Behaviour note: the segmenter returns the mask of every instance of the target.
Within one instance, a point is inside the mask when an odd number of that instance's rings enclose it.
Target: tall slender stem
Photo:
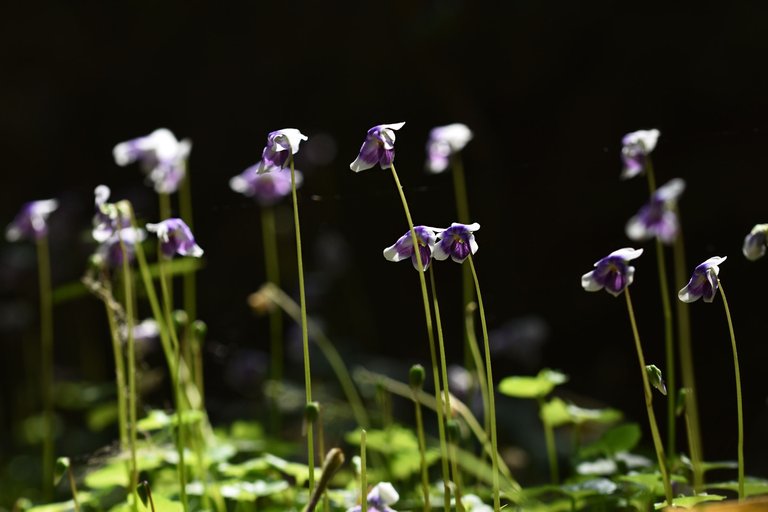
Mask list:
[[[262,233],[267,281],[279,288],[280,284],[279,259],[275,218],[273,206],[269,205],[261,208]],[[282,312],[275,307],[270,313],[269,321],[270,335],[270,353],[271,357],[270,372],[270,378],[276,385],[282,381],[283,373],[283,319]],[[270,407],[271,423],[275,433],[279,432],[280,424],[280,416],[274,396]]]
[[[429,484],[426,457],[426,445],[421,407],[416,394],[417,389],[413,388],[413,400],[414,404],[417,433],[417,437],[419,448],[421,472],[421,479],[422,493],[424,501],[423,512],[429,512],[431,508],[429,490]]]
[[[53,353],[54,349],[53,330],[53,312],[50,255],[47,234],[37,238],[38,277],[40,308],[41,364],[40,374],[41,396],[42,396],[44,433],[42,454],[43,464],[43,491],[47,499],[52,498],[53,492],[54,465],[53,408],[53,390],[54,374]]]
[[[306,403],[308,404],[312,402],[308,330],[307,323],[307,314],[305,290],[301,238],[295,174],[293,155],[289,156],[291,176],[291,183],[297,255],[299,290],[301,314],[301,323],[303,347]],[[313,429],[309,428],[307,431],[307,446],[309,473],[309,494],[311,495],[314,488],[315,479],[314,470],[314,454]]]
[[[71,466],[67,467],[68,478],[70,489],[72,495],[75,512],[80,512],[80,506],[79,504],[77,488],[73,472]]]
[[[490,416],[489,420],[490,424],[492,451],[493,488],[494,502],[494,508],[495,512],[499,512],[500,508],[499,483],[499,473],[498,450],[495,405],[495,388],[492,374],[491,359],[488,331],[481,292],[479,282],[472,255],[470,253],[468,258],[474,282],[478,305],[484,344],[486,372],[488,393],[488,400]]]
[[[484,414],[483,418],[484,430],[490,438],[490,420],[489,416],[488,387],[487,381],[485,377],[485,368],[476,338],[475,331],[474,313],[477,309],[477,304],[472,302],[465,307],[465,324],[466,332],[475,366],[483,404],[483,410]]]
[[[191,230],[194,232],[193,219],[193,212],[191,186],[191,177],[188,166],[185,162],[185,177],[181,182],[178,195],[180,216]],[[197,319],[196,288],[196,275],[194,271],[184,274],[182,282],[183,306],[189,318],[189,327]],[[192,338],[189,334],[188,338]]]
[[[430,283],[433,301],[433,309],[435,318],[443,383],[445,417],[446,421],[452,418],[452,412],[450,398],[449,383],[442,324],[437,293],[434,266],[430,265],[429,269]],[[449,435],[448,443],[451,468],[455,490],[455,498],[456,508],[458,512],[463,512],[463,505],[461,501],[462,492],[460,483],[459,470],[455,450],[457,440]],[[420,258],[420,251],[415,252]]]
[[[133,505],[134,511],[138,511],[138,497],[136,493],[138,481],[138,475],[136,449],[137,439],[136,386],[135,346],[133,330],[134,322],[134,305],[133,282],[128,252],[124,241],[121,236],[121,232],[118,228],[117,232],[122,256],[122,271],[125,305],[127,340],[128,384],[129,388],[128,401],[130,459],[130,488],[129,493],[133,495]],[[141,242],[136,241],[137,245]]]
[[[171,201],[170,194],[166,193],[158,193],[160,221],[170,218],[172,214]],[[170,306],[173,310],[173,296],[172,292],[173,288],[172,279],[170,275],[165,277],[166,281],[166,285],[171,292],[171,301]],[[157,255],[158,261],[164,257],[162,253],[161,246],[159,243],[157,246]]]
[[[668,505],[672,504],[673,495],[665,458],[664,449],[659,432],[652,404],[652,394],[648,378],[645,361],[630,295],[628,287],[624,292],[635,344],[643,385],[646,406],[651,432],[664,487],[666,500]]]
[[[734,367],[736,389],[737,405],[738,437],[738,484],[739,500],[744,499],[745,495],[744,490],[744,438],[743,415],[743,407],[740,372],[737,349],[732,319],[726,296],[722,284],[718,278],[720,293],[722,297],[728,324],[731,341]]]
[[[449,458],[446,441],[444,421],[440,387],[440,382],[431,313],[423,263],[420,256],[419,243],[405,195],[394,165],[392,162],[390,169],[403,206],[411,236],[412,243],[417,255],[416,259],[422,294],[424,312],[429,344],[435,391],[435,396],[438,406],[436,410],[438,418],[438,432],[442,456],[441,460],[444,490],[444,507],[446,512],[450,511],[450,496],[448,462]]]
[[[178,458],[178,471],[180,495],[184,511],[188,512],[189,506],[186,491],[186,473],[185,454],[184,427],[182,419],[185,407],[183,399],[182,388],[183,384],[179,373],[181,353],[181,349],[180,345],[172,317],[170,298],[170,293],[167,284],[166,277],[166,261],[165,256],[161,256],[158,261],[160,277],[161,289],[163,300],[165,316],[165,322],[169,329],[174,351],[175,360],[177,361],[176,374],[172,380],[174,389],[174,398],[176,403],[177,435],[176,443]]]
[[[367,478],[366,455],[366,429],[361,429],[360,446],[360,470],[361,510],[368,510],[367,501]]]
[[[558,485],[559,473],[556,446],[553,426],[544,418],[544,411],[545,403],[543,397],[539,397],[538,400],[540,419],[541,418],[544,430],[546,449],[548,457],[551,483],[554,485]]]
[[[105,306],[110,332],[115,363],[116,385],[118,408],[118,417],[120,441],[120,445],[121,449],[127,449],[128,445],[128,430],[126,414],[125,377],[125,372],[124,353],[122,347],[122,343],[115,315],[107,302],[105,302]]]
[[[693,472],[693,484],[695,493],[701,492],[704,483],[702,463],[703,455],[698,408],[698,401],[696,387],[692,351],[689,304],[676,300],[677,325],[679,344],[679,351],[683,384],[686,389],[685,400],[685,407],[687,422],[688,442]],[[676,289],[682,288],[688,280],[683,233],[681,226],[673,245],[674,272]],[[682,225],[679,210],[677,210],[678,222]]]

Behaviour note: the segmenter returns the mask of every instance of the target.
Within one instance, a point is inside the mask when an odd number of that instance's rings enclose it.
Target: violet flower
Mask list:
[[[589,272],[583,275],[581,279],[582,287],[587,291],[598,291],[604,288],[609,293],[616,297],[622,293],[633,281],[635,267],[628,265],[628,262],[639,257],[642,253],[644,249],[623,248],[613,252],[595,263],[595,270]]]
[[[92,237],[99,243],[104,243],[112,237],[117,229],[122,229],[130,227],[130,220],[119,212],[115,204],[107,202],[111,193],[110,189],[105,185],[98,185],[94,191],[94,201],[96,212],[93,221]]]
[[[434,258],[441,261],[446,259],[450,256],[452,260],[458,263],[463,263],[470,254],[474,255],[478,249],[478,245],[475,240],[474,232],[480,229],[479,223],[474,223],[467,225],[459,223],[452,223],[450,227],[437,233],[438,242],[436,243],[433,254]]]
[[[719,265],[728,258],[715,256],[708,259],[696,267],[693,272],[692,276],[687,285],[679,291],[678,296],[681,301],[688,303],[694,302],[700,298],[709,303],[713,302],[716,293],[718,289],[718,283]]]
[[[383,254],[386,259],[390,261],[397,262],[410,258],[414,268],[418,270],[418,263],[414,249],[410,230],[397,240],[395,244],[384,249]],[[419,246],[419,252],[424,270],[427,269],[430,263],[436,239],[435,229],[420,225],[414,227]]]
[[[113,156],[117,165],[124,166],[138,161],[142,169],[148,176],[149,181],[153,184],[156,192],[168,194],[176,192],[186,173],[186,162],[191,149],[191,142],[187,139],[179,141],[169,129],[161,128],[146,136],[119,143],[113,148]]]
[[[262,153],[262,160],[256,165],[258,174],[261,174],[281,169],[286,165],[289,156],[296,154],[298,152],[300,143],[307,140],[309,138],[296,129],[290,128],[286,128],[269,133],[267,143]]]
[[[399,495],[390,482],[382,482],[374,486],[367,496],[367,512],[397,512],[388,506],[396,503],[399,499]],[[357,505],[348,509],[347,512],[361,512],[361,506]]]
[[[358,156],[350,165],[350,169],[357,172],[371,168],[378,164],[383,169],[390,168],[395,157],[394,144],[396,139],[395,130],[398,130],[404,126],[405,122],[390,124],[383,124],[375,126],[368,130],[365,142],[362,145]]]
[[[747,260],[754,261],[764,256],[766,252],[766,248],[768,229],[768,224],[756,224],[749,234],[745,237],[742,251]]]
[[[23,239],[30,239],[37,240],[46,236],[48,231],[47,222],[48,216],[58,208],[58,201],[54,199],[48,199],[29,202],[24,204],[19,212],[11,223],[6,227],[6,241],[13,242]]]
[[[426,164],[426,169],[432,173],[440,173],[446,170],[450,161],[450,156],[462,150],[465,146],[473,137],[473,133],[466,125],[459,123],[455,123],[444,126],[436,127],[431,130],[427,146],[428,158]]]
[[[240,174],[230,179],[229,184],[231,189],[244,195],[253,198],[262,206],[269,206],[275,204],[285,197],[291,194],[291,177],[290,172],[282,171],[271,172],[259,174],[258,170],[259,164],[255,164],[244,171]],[[295,170],[295,179],[297,189],[302,184],[303,176],[300,171]]]
[[[184,256],[201,257],[203,254],[203,250],[200,246],[196,244],[194,237],[189,228],[183,220],[179,218],[170,218],[156,224],[146,224],[146,229],[151,232],[155,233],[160,241],[163,254],[170,259],[175,253]]]
[[[623,164],[622,179],[629,179],[641,174],[645,171],[648,156],[655,148],[660,132],[655,128],[650,130],[641,130],[626,134],[622,140],[622,149],[621,156]]]
[[[670,244],[675,240],[679,231],[679,223],[675,209],[676,201],[685,189],[685,181],[677,177],[656,190],[652,195],[649,202],[640,209],[638,213],[629,220],[626,226],[626,234],[633,241],[644,241],[657,236],[663,243]]]

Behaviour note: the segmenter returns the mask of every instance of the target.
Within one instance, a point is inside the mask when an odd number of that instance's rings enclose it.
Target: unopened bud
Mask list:
[[[411,387],[415,389],[421,389],[423,385],[425,378],[425,370],[423,366],[419,364],[415,364],[410,368],[409,375],[409,379]]]

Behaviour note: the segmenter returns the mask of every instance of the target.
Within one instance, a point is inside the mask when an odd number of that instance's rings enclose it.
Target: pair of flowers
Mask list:
[[[418,253],[421,257],[422,267],[426,270],[432,258],[443,261],[450,257],[455,262],[462,263],[468,258],[470,254],[474,255],[478,249],[474,234],[481,226],[477,223],[470,224],[452,223],[449,228],[436,228],[420,225],[414,227],[418,245]],[[384,249],[383,254],[387,260],[397,262],[410,258],[414,267],[418,269],[417,253],[414,249],[410,230],[408,231],[391,246]]]
[[[635,269],[629,262],[637,258],[643,253],[643,249],[622,248],[601,259],[594,264],[595,269],[583,275],[581,282],[583,288],[587,291],[597,291],[604,289],[614,296],[618,296],[633,282]],[[712,302],[718,289],[718,283],[719,265],[728,258],[715,256],[708,259],[696,267],[687,285],[679,291],[678,296],[681,301],[690,303],[702,298],[706,302]]]
[[[101,185],[94,190],[96,212],[93,222],[92,237],[100,244],[96,254],[102,262],[110,266],[120,265],[123,260],[122,246],[126,248],[127,257],[132,258],[136,244],[142,242],[146,235],[144,230],[133,227],[127,212],[122,209],[120,205],[108,202],[111,192],[107,186]],[[162,253],[170,259],[175,253],[183,256],[202,257],[203,249],[197,244],[191,231],[184,221],[178,218],[170,218],[155,224],[146,224],[147,231],[155,233],[159,240]]]

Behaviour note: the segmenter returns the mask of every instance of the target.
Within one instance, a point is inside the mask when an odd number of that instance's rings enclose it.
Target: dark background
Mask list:
[[[766,261],[747,262],[740,253],[743,237],[755,223],[766,221],[766,94],[766,5],[754,2],[652,6],[611,2],[452,2],[259,2],[247,8],[199,2],[94,2],[4,5],[0,19],[0,150],[3,165],[0,218],[9,223],[23,201],[58,196],[63,206],[51,219],[55,284],[77,281],[94,246],[88,241],[94,186],[109,184],[116,199],[130,198],[147,221],[156,221],[156,198],[135,167],[118,168],[111,159],[112,146],[164,126],[194,142],[190,163],[197,239],[206,251],[205,268],[199,272],[199,314],[210,326],[206,365],[214,420],[253,414],[247,404],[265,371],[266,323],[250,313],[244,299],[264,281],[258,207],[229,189],[228,179],[259,159],[268,131],[294,126],[310,137],[296,157],[306,176],[300,199],[311,315],[320,318],[350,364],[387,365],[401,379],[412,362],[428,362],[417,278],[408,264],[389,264],[380,253],[408,228],[390,174],[374,168],[356,176],[349,169],[369,126],[406,120],[398,136],[396,162],[416,223],[441,226],[455,220],[451,176],[423,173],[424,145],[430,127],[455,122],[469,124],[476,136],[463,153],[473,219],[479,222],[477,262],[491,330],[508,327],[517,318],[536,318],[547,325],[544,345],[500,348],[493,367],[497,378],[553,366],[572,376],[563,392],[577,402],[617,407],[645,427],[646,420],[624,300],[582,291],[578,279],[596,260],[629,243],[623,225],[648,198],[645,179],[620,182],[620,137],[631,130],[658,128],[662,134],[653,156],[659,184],[680,176],[689,184],[680,202],[690,268],[713,255],[729,256],[720,273],[729,295],[740,350],[744,388],[747,473],[768,475],[765,361]],[[35,344],[36,274],[32,247],[0,243],[1,276],[0,427],[8,435],[18,426],[13,411],[33,379],[21,363],[24,344]],[[706,458],[736,459],[736,422],[730,346],[721,300],[693,304],[691,309]],[[94,298],[61,305],[56,315],[57,377],[72,380],[112,378],[111,357],[101,308]],[[632,290],[648,360],[663,366],[663,335],[653,243],[639,260]],[[445,263],[438,267],[450,360],[461,361],[459,267]],[[293,290],[295,258],[288,205],[280,211],[286,226],[281,239],[285,288]],[[515,429],[517,404],[500,400],[500,429],[505,440],[534,451]],[[301,385],[300,354],[289,349],[289,368]],[[19,446],[6,434],[0,449],[11,455]]]

